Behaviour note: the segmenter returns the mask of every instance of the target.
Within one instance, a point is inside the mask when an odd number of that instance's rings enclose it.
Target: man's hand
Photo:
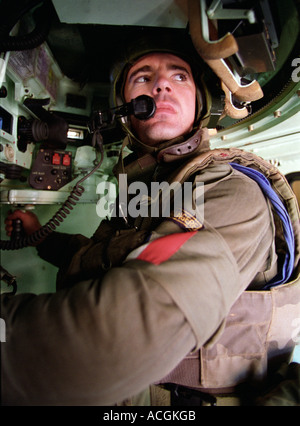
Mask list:
[[[7,218],[5,220],[5,226],[6,234],[10,237],[13,230],[13,221],[17,219],[19,219],[22,221],[23,229],[26,235],[30,235],[41,228],[41,225],[36,215],[33,213],[29,211],[16,210],[13,212],[8,214]]]

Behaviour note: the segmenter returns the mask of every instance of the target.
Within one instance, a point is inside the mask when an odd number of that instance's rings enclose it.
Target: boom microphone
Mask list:
[[[146,95],[141,95],[136,98],[132,99],[131,102],[123,104],[123,105],[113,110],[114,114],[120,117],[131,115],[134,115],[137,119],[142,120],[146,120],[150,118],[154,115],[156,108],[155,100],[151,97]]]

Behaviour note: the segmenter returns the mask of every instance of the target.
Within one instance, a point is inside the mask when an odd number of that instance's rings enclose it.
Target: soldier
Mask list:
[[[114,72],[114,86],[115,102],[127,102],[143,94],[153,97],[157,110],[152,118],[142,121],[133,117],[122,124],[126,133],[125,142],[133,152],[123,160],[121,156],[115,172],[126,174],[129,183],[139,181],[151,188],[151,182],[190,182],[194,191],[192,200],[188,200],[179,213],[173,209],[169,215],[134,217],[122,217],[122,208],[112,220],[104,220],[91,238],[54,232],[37,246],[39,255],[59,268],[56,294],[2,296],[1,315],[7,326],[7,341],[2,347],[2,398],[4,404],[39,405],[104,405],[117,404],[140,393],[154,384],[146,395],[151,396],[153,405],[169,403],[156,400],[160,389],[184,389],[178,403],[184,404],[185,388],[196,390],[198,401],[221,401],[217,395],[236,391],[240,384],[251,379],[264,380],[268,368],[277,368],[283,359],[288,359],[293,349],[292,323],[300,309],[299,284],[286,282],[296,277],[295,270],[299,260],[299,225],[297,213],[290,220],[286,212],[282,218],[264,189],[258,169],[276,178],[292,197],[278,171],[261,159],[239,150],[210,151],[205,123],[209,113],[209,98],[200,78],[197,60],[190,52],[186,41],[159,39],[158,45],[155,40],[137,43],[140,52],[132,51]],[[20,218],[28,235],[40,228],[39,220],[31,213],[14,212],[6,221],[7,233],[11,232],[11,219]],[[199,207],[196,190],[198,182],[204,184],[204,217],[193,210],[195,204]],[[238,160],[240,166],[245,164],[253,166],[254,176],[234,164]],[[290,238],[288,244],[282,239],[276,243],[282,227]],[[161,397],[169,399],[169,390]]]

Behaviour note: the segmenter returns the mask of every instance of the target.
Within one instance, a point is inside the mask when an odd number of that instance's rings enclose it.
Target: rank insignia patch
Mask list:
[[[167,219],[174,222],[182,228],[188,231],[196,231],[201,229],[205,226],[203,224],[196,216],[185,210],[182,210],[175,213],[170,217]]]

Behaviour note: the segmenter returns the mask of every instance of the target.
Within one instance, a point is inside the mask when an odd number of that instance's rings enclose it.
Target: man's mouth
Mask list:
[[[156,113],[161,112],[169,113],[171,114],[175,114],[176,112],[175,108],[169,103],[158,102],[156,105]]]

